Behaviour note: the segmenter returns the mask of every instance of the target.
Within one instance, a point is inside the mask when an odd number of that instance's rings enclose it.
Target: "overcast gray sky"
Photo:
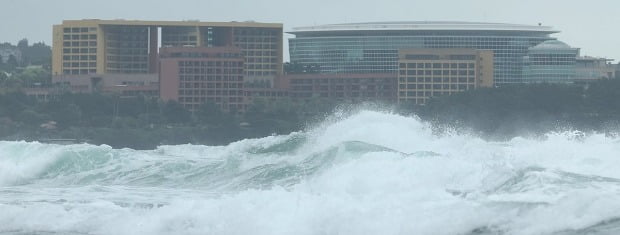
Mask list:
[[[65,19],[83,19],[87,18],[110,19],[163,20],[239,21],[252,20],[260,22],[284,23],[285,32],[293,27],[326,24],[383,21],[441,21],[445,20],[531,24],[543,23],[561,31],[556,37],[574,47],[581,48],[581,54],[585,55],[620,59],[620,1],[614,0],[430,0],[309,0],[303,1],[289,0],[88,0],[0,0],[0,42],[8,41],[15,44],[20,38],[27,38],[32,42],[42,41],[51,45],[52,24],[59,24]],[[289,51],[285,48],[286,59]]]

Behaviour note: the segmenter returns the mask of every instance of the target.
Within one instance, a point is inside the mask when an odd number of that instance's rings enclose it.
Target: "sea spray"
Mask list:
[[[243,140],[224,146],[183,145],[161,146],[154,150],[142,151],[84,144],[67,146],[24,142],[0,142],[0,234],[584,234],[614,234],[620,232],[620,151],[620,139],[601,135],[572,132],[550,133],[539,139],[516,138],[506,142],[492,142],[462,134],[434,135],[432,129],[415,117],[406,117],[384,112],[362,110],[350,115],[341,115],[307,130],[286,135]]]

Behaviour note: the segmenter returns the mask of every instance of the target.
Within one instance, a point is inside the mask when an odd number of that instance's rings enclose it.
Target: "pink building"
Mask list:
[[[241,112],[245,110],[244,93],[243,87],[244,81],[244,58],[239,48],[235,47],[173,47],[169,48],[160,48],[160,67],[159,75],[160,87],[160,98],[165,101],[176,100],[189,110],[196,110],[202,103],[212,103],[218,105],[223,111],[234,112]]]

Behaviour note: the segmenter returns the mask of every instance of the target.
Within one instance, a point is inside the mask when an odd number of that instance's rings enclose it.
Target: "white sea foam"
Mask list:
[[[458,134],[435,136],[427,125],[412,117],[405,117],[383,112],[361,111],[355,114],[323,123],[307,131],[287,135],[245,140],[218,147],[193,145],[163,146],[151,151],[139,151],[87,145],[62,146],[21,142],[0,142],[0,234],[21,234],[54,232],[65,234],[499,234],[614,234],[620,232],[620,170],[620,143],[618,139],[596,134],[584,134],[577,132],[551,133],[542,139],[517,138],[504,142],[490,142],[471,136]]]

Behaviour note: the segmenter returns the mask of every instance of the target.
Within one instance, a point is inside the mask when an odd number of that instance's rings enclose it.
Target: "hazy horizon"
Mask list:
[[[64,20],[95,19],[158,20],[180,21],[185,20],[216,21],[244,21],[251,20],[259,22],[283,23],[285,32],[295,27],[328,24],[391,21],[459,21],[505,23],[535,25],[541,23],[560,31],[555,37],[570,45],[581,49],[581,55],[587,56],[604,57],[616,60],[620,59],[620,48],[615,44],[618,33],[614,30],[620,19],[615,9],[620,9],[620,2],[609,0],[600,0],[587,2],[572,0],[565,1],[553,0],[542,2],[534,0],[511,0],[505,1],[481,0],[463,1],[451,0],[419,1],[393,0],[378,4],[371,2],[361,2],[350,0],[337,1],[318,0],[310,2],[277,0],[250,1],[246,0],[213,1],[185,0],[151,3],[145,0],[127,1],[116,0],[96,1],[63,0],[42,2],[34,0],[9,0],[3,4],[4,12],[4,20],[0,22],[0,28],[4,29],[0,41],[15,44],[21,39],[26,38],[32,43],[41,41],[52,45],[52,25],[59,24]],[[284,58],[288,60],[288,43],[285,39]],[[285,34],[286,39],[294,36]]]

